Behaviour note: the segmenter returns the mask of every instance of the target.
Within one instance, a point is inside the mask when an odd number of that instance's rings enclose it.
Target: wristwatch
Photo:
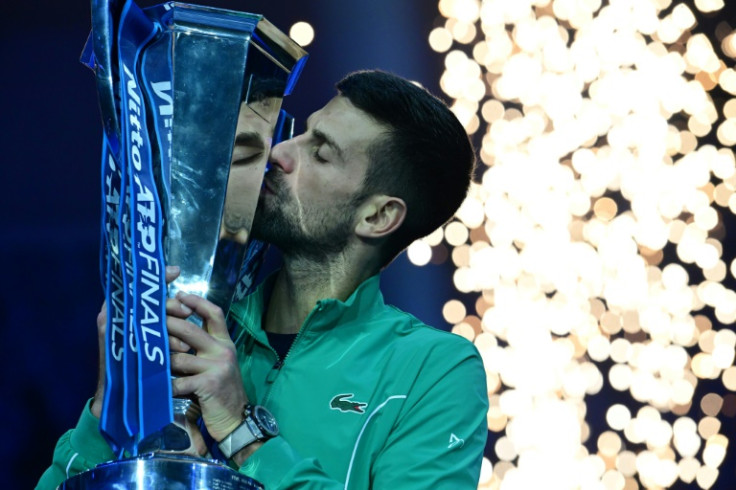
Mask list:
[[[278,425],[272,414],[265,407],[258,405],[252,405],[248,404],[245,408],[244,413],[244,420],[235,430],[218,443],[218,447],[225,457],[229,459],[240,450],[252,443],[258,441],[264,441],[276,436],[279,432]]]

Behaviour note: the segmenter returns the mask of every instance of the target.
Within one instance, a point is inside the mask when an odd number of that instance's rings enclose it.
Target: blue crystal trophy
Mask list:
[[[289,118],[281,109],[282,98],[292,91],[308,54],[261,15],[173,2],[142,10],[132,1],[92,0],[92,32],[81,59],[95,71],[103,127],[101,276],[105,286],[108,314],[106,349],[106,390],[100,429],[118,458],[66,480],[60,488],[79,489],[114,488],[261,488],[259,484],[211,457],[196,424],[197,408],[190,400],[171,399],[164,299],[181,291],[205,296],[227,312],[236,289],[251,284],[264,246],[248,238],[272,140],[289,136]],[[171,285],[164,282],[165,265],[179,265],[181,273]]]

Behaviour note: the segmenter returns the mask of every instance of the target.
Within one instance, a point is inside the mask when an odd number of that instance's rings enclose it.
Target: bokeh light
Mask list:
[[[289,31],[289,36],[298,44],[303,47],[308,46],[314,40],[315,32],[311,24],[304,21],[299,21],[292,25]]]
[[[439,82],[454,111],[478,146],[480,167],[466,201],[449,224],[410,247],[409,259],[421,266],[441,247],[456,269],[453,280],[459,295],[444,305],[443,314],[455,333],[476,342],[486,367],[490,405],[487,419],[494,443],[483,461],[479,489],[596,488],[614,489],[667,488],[683,484],[705,489],[716,485],[730,444],[722,429],[736,414],[736,333],[736,293],[733,289],[736,267],[733,245],[726,241],[725,225],[736,213],[736,69],[736,32],[722,21],[716,34],[702,32],[701,16],[722,11],[724,0],[439,0],[438,7],[443,19],[429,34],[429,46],[444,57],[445,70]],[[605,426],[590,423],[590,401],[604,405]],[[616,393],[615,401],[595,396],[607,390]]]

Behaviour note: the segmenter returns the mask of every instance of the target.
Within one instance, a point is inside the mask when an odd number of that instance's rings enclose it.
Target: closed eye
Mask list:
[[[320,151],[323,146],[323,144],[314,145],[314,146],[312,150],[312,155],[314,159],[321,163],[327,163],[328,161],[327,159],[320,155]]]
[[[264,141],[260,134],[256,132],[248,132],[246,133],[239,133],[236,137],[233,151],[232,160],[232,165],[244,165],[257,162],[263,157],[266,146]]]
[[[345,161],[345,154],[341,147],[337,145],[333,138],[318,129],[314,129],[312,132],[313,137],[316,141],[318,150],[323,146],[327,146],[331,152],[334,152],[340,161]]]

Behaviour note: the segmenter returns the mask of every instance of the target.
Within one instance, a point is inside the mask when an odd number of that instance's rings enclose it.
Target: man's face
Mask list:
[[[231,167],[226,194],[222,236],[240,243],[245,243],[249,234],[271,145],[272,123],[255,111],[264,112],[273,105],[272,99],[265,100],[248,105],[244,103],[240,109],[233,152],[231,162]]]
[[[353,234],[355,225],[355,213],[359,204],[363,181],[369,162],[367,151],[371,143],[381,137],[386,128],[357,108],[345,97],[337,96],[308,119],[306,133],[276,145],[271,152],[272,169],[266,175],[264,188],[259,199],[259,205],[253,227],[255,237],[274,244],[291,253],[318,256],[342,251]]]

